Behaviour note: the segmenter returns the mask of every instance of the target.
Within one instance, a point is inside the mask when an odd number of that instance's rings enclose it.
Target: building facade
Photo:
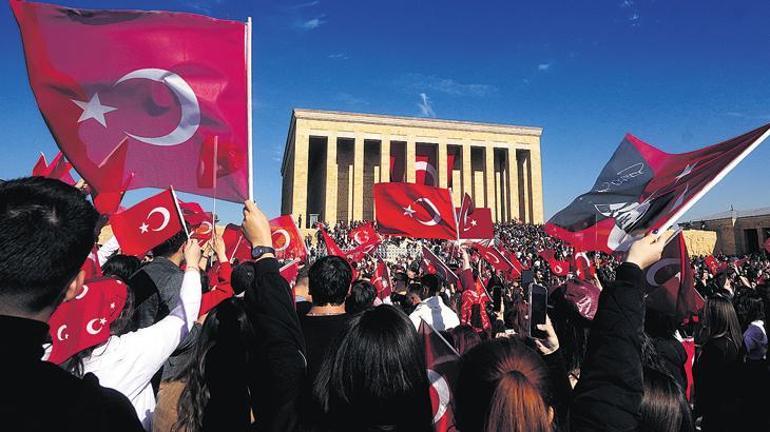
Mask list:
[[[715,252],[721,252],[728,255],[740,255],[762,251],[765,242],[770,238],[770,207],[743,211],[732,210],[695,220],[689,224],[692,228],[716,232],[717,236]]]
[[[333,224],[339,221],[374,220],[373,187],[374,183],[395,181],[420,182],[450,189],[457,208],[464,193],[471,194],[477,207],[490,207],[494,221],[519,220],[532,223],[543,223],[543,201],[540,146],[541,128],[509,125],[300,109],[295,109],[292,114],[282,162],[282,213],[293,215],[302,228],[311,228],[316,220]]]

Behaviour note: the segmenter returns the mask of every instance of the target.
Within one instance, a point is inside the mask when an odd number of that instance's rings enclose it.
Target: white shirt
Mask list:
[[[103,266],[110,257],[118,250],[119,250],[120,246],[115,236],[111,236],[97,251],[97,257],[99,265]]]
[[[433,296],[421,302],[409,316],[409,318],[418,330],[421,319],[425,321],[429,324],[437,331],[447,330],[460,325],[459,319],[456,313],[450,308],[444,304],[442,299],[438,296]]]
[[[197,318],[201,302],[201,291],[200,276],[196,268],[185,272],[180,292],[180,303],[164,318],[153,325],[136,331],[118,336],[111,336],[108,341],[96,348],[91,355],[83,360],[84,373],[93,372],[99,379],[101,385],[119,391],[131,401],[145,430],[151,430],[152,418],[156,403],[152,387],[150,383],[151,379],[190,331]]]

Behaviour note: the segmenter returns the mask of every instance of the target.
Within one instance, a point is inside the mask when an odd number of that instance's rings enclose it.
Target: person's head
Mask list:
[[[313,304],[318,306],[333,305],[342,305],[349,291],[352,278],[352,271],[350,266],[343,258],[335,256],[327,256],[320,259],[313,264],[309,271],[309,292],[313,299]]]
[[[423,300],[437,295],[440,289],[440,281],[438,277],[434,274],[426,274],[421,277],[420,281],[422,286],[420,297]]]
[[[182,230],[151,250],[154,257],[162,257],[172,259],[176,259],[181,262],[183,255],[183,248],[188,238],[184,230]],[[189,263],[187,264],[197,266],[199,263]]]
[[[645,332],[653,338],[662,338],[669,339],[674,338],[677,327],[677,321],[675,316],[658,311],[647,306],[645,313]]]
[[[254,283],[256,271],[254,263],[250,261],[246,261],[235,266],[232,271],[231,276],[231,285],[235,295],[243,293]]]
[[[201,328],[195,348],[194,354],[187,372],[187,384],[178,401],[178,420],[174,429],[190,432],[202,431],[204,411],[209,401],[211,373],[217,373],[216,368],[231,367],[237,370],[246,370],[250,355],[249,346],[255,339],[254,332],[246,313],[242,299],[233,297],[223,301],[209,312]],[[227,385],[231,392],[240,387],[246,393],[247,383],[245,379],[235,379],[230,382],[220,384]]]
[[[694,430],[690,408],[686,398],[679,384],[669,375],[653,368],[645,367],[643,373],[643,383],[644,393],[640,408],[641,420],[638,431],[643,432],[690,432]]]
[[[703,345],[713,338],[725,337],[739,349],[742,342],[742,335],[740,329],[740,325],[734,308],[731,302],[727,299],[721,296],[713,296],[706,299],[703,315],[703,331],[701,335]]]
[[[459,430],[466,432],[489,432],[500,431],[523,432],[551,432],[554,414],[551,404],[548,388],[547,368],[537,353],[516,339],[499,338],[482,343],[463,355],[455,395],[455,419]]]
[[[314,398],[323,409],[325,420],[332,430],[389,430],[430,431],[432,418],[428,381],[424,356],[419,337],[413,325],[406,315],[389,305],[382,305],[354,316],[332,345],[324,360],[313,387]]]
[[[297,274],[296,283],[294,288],[296,295],[301,296],[309,296],[309,265],[305,264],[300,267]]]
[[[103,275],[116,277],[127,283],[130,278],[139,268],[141,264],[141,260],[134,256],[117,254],[111,257],[102,265],[102,271]]]
[[[474,331],[472,327],[467,325],[461,325],[451,329],[448,331],[451,337],[453,346],[458,353],[462,355],[481,343],[481,339],[478,333]]]
[[[59,181],[40,177],[27,177],[0,183],[0,286],[0,313],[46,320],[61,301],[74,297],[82,285],[83,277],[80,269],[94,244],[96,236],[95,232],[99,216],[93,207],[77,189]]]
[[[352,286],[349,295],[345,301],[345,309],[347,313],[354,314],[368,309],[374,306],[374,301],[376,297],[376,289],[369,281],[363,280],[357,280]]]

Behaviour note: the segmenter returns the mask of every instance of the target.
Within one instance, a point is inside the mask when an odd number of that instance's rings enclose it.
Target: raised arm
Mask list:
[[[638,429],[639,412],[643,391],[641,344],[644,322],[644,298],[643,269],[660,259],[663,247],[670,234],[665,234],[660,237],[650,235],[634,243],[625,262],[618,268],[616,281],[602,291],[597,312],[593,322],[579,382],[576,387],[570,413],[570,427],[572,431],[604,430],[629,431]]]

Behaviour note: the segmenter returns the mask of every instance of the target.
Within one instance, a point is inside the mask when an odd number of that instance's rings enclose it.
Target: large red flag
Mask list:
[[[439,275],[449,284],[454,284],[459,289],[460,285],[460,281],[457,275],[447,266],[445,262],[433,253],[433,252],[423,244],[422,249],[422,265],[426,270],[426,272]]]
[[[307,251],[306,246],[298,229],[291,215],[284,215],[270,220],[270,224],[272,239],[272,245],[276,252],[276,257],[281,260],[290,259],[304,261],[307,257]]]
[[[476,208],[474,203],[470,195],[466,193],[463,198],[461,207],[456,209],[460,239],[490,239],[494,238],[494,225],[491,214],[491,209],[487,208]]]
[[[172,190],[166,190],[145,200],[122,212],[112,215],[110,222],[115,236],[119,243],[122,253],[130,255],[143,255],[148,251],[186,228],[174,194]]]
[[[99,165],[99,170],[103,177],[98,188],[91,186],[93,194],[93,201],[96,208],[101,214],[110,215],[118,211],[121,201],[134,177],[134,172],[126,172],[127,138],[124,138],[118,145]]]
[[[433,417],[433,427],[435,432],[447,432],[456,430],[454,418],[454,399],[452,391],[459,373],[460,363],[460,356],[452,346],[437,332],[422,319],[418,331],[422,338],[425,351],[425,359],[430,387],[430,394]]]
[[[705,258],[704,262],[709,271],[712,275],[716,275],[719,271],[720,267],[719,263],[716,258],[712,255],[710,255]]]
[[[513,270],[513,265],[496,247],[487,247],[477,244],[475,247],[483,258],[496,270],[508,272]]]
[[[521,277],[522,272],[525,268],[523,264],[519,260],[514,253],[509,250],[505,247],[501,245],[499,251],[506,260],[511,264],[512,268],[510,274],[513,278],[517,278]]]
[[[646,271],[647,294],[646,299],[647,306],[669,315],[675,316],[680,319],[684,319],[699,311],[704,305],[704,300],[694,288],[694,278],[683,234],[679,233],[664,249],[661,260],[649,267]]]
[[[435,159],[434,153],[425,152],[416,154],[415,159],[415,180],[417,184],[431,186],[438,186],[438,173],[436,167],[437,165]]]
[[[341,257],[347,259],[345,253],[336,243],[320,223],[317,228],[320,230],[326,246],[327,251],[327,255],[336,256]]]
[[[252,245],[246,240],[240,225],[228,224],[225,228],[222,236],[226,252],[231,262],[237,259],[240,262],[248,261],[252,259],[251,254]]]
[[[570,266],[570,270],[573,271],[578,279],[592,279],[596,274],[596,270],[593,261],[588,257],[586,252],[579,252],[571,257]]]
[[[591,191],[578,197],[567,207],[550,219],[545,228],[548,234],[559,238],[582,250],[593,250],[611,253],[616,250],[626,250],[634,240],[655,229],[665,229],[672,224],[766,138],[770,132],[770,124],[738,137],[707,147],[687,153],[673,154],[666,153],[628,134],[600,174]]]
[[[30,82],[40,110],[60,148],[88,184],[100,191],[114,174],[99,168],[99,164],[128,136],[126,160],[122,177],[135,173],[130,189],[175,186],[178,190],[240,202],[249,196],[249,147],[247,63],[250,31],[245,23],[221,20],[193,14],[150,11],[77,10],[53,5],[13,0],[11,5],[20,29]],[[204,141],[214,136],[227,143],[230,151],[219,151],[219,164],[232,168],[219,173],[216,190],[199,184],[198,169],[206,152],[202,148]]]
[[[456,216],[449,191],[445,189],[406,183],[379,183],[374,185],[374,196],[377,222],[380,232],[390,234],[397,234],[415,238],[427,238],[457,240],[457,229]]]

